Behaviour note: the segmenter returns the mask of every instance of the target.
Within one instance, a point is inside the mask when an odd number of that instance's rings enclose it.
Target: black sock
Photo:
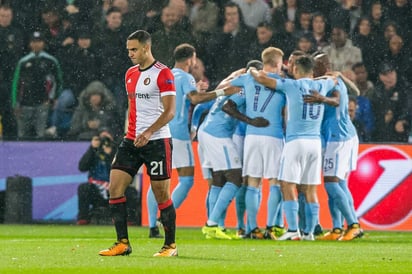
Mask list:
[[[175,243],[176,221],[176,212],[173,203],[172,204],[170,199],[167,203],[159,204],[160,214],[160,218],[163,225],[164,230],[165,234],[165,240],[164,244],[167,245],[171,245],[169,244]],[[165,206],[166,204],[166,207],[162,207]]]
[[[110,199],[109,202],[111,213],[114,223],[116,231],[117,236],[117,240],[126,239],[128,239],[127,218],[126,199],[125,197],[122,197],[118,198]]]

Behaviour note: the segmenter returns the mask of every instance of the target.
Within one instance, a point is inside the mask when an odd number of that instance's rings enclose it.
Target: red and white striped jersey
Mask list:
[[[163,112],[164,110],[161,97],[171,95],[175,96],[176,94],[174,82],[174,77],[170,69],[160,62],[156,61],[153,65],[144,70],[140,70],[138,65],[129,68],[125,76],[125,84],[128,97],[129,106],[128,121],[128,127],[126,135],[126,138],[134,140],[137,135],[140,134],[154,123]],[[170,138],[171,136],[170,130],[168,124],[167,124],[152,135],[150,140],[165,138]]]

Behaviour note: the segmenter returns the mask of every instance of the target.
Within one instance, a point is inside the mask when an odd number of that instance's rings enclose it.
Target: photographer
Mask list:
[[[77,225],[84,225],[89,224],[94,211],[98,208],[108,208],[108,204],[109,194],[108,196],[109,178],[111,163],[115,154],[113,139],[112,135],[106,130],[101,130],[98,136],[94,136],[91,141],[91,145],[79,161],[79,170],[83,172],[88,171],[88,181],[79,185],[78,190],[78,203],[79,209],[77,221]],[[137,218],[138,196],[137,190],[129,185],[126,191],[127,200],[128,222],[130,224],[138,224]],[[108,217],[110,217],[109,210],[108,213]]]

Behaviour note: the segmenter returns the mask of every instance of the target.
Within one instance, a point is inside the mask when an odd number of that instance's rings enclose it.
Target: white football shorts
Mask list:
[[[202,175],[205,180],[211,179],[212,178],[211,171],[211,164],[206,161],[204,155],[203,149],[199,141],[198,144],[198,155],[201,166]]]
[[[279,174],[280,162],[282,152],[284,145],[284,141],[285,140],[269,136],[255,135],[246,135],[245,140],[244,147],[243,170],[243,176],[249,176],[257,178],[266,178],[268,179],[277,178]]]
[[[326,147],[324,152],[323,161],[323,176],[335,176],[342,180],[346,179],[348,175],[351,171],[356,169],[359,142],[357,136],[356,136],[348,140],[337,142],[330,142],[326,143]]]
[[[322,156],[321,139],[295,139],[286,143],[282,152],[280,170],[278,180],[298,184],[317,185],[321,184],[322,160]]]
[[[181,140],[173,138],[172,139],[173,144],[172,155],[172,168],[193,167],[194,165],[194,155],[191,141],[187,140]]]
[[[201,130],[198,133],[198,140],[202,148],[204,159],[204,165],[202,162],[202,167],[211,167],[215,171],[225,170],[236,169],[242,168],[240,156],[238,151],[232,139],[230,138],[218,138],[211,135]]]
[[[239,153],[240,158],[242,161],[243,157],[244,149],[244,144],[245,136],[243,135],[234,134],[232,137],[232,139]]]

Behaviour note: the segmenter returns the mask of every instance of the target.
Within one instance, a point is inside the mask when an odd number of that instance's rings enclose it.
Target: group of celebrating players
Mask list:
[[[192,148],[192,139],[197,132],[199,156],[204,177],[208,179],[210,186],[207,196],[207,221],[201,232],[208,238],[228,239],[249,237],[257,239],[266,238],[274,240],[315,240],[315,229],[319,222],[319,206],[316,187],[323,181],[328,195],[328,202],[333,222],[333,230],[317,237],[323,240],[351,240],[363,236],[354,208],[353,200],[346,181],[349,172],[356,167],[358,144],[356,130],[350,120],[348,112],[348,90],[356,90],[356,86],[339,73],[329,71],[327,55],[320,52],[310,57],[298,51],[292,53],[289,59],[287,73],[283,67],[283,52],[280,48],[268,47],[261,53],[262,61],[251,60],[246,68],[231,73],[214,91],[203,92],[204,83],[197,84],[190,72],[196,61],[196,49],[188,44],[180,44],[174,51],[175,65],[172,70],[154,59],[152,54],[150,33],[140,30],[129,35],[127,42],[129,56],[135,66],[131,67],[126,74],[125,80],[129,103],[127,134],[119,146],[111,171],[109,191],[110,197],[109,201],[118,240],[112,247],[98,252],[103,256],[129,255],[132,251],[128,235],[124,190],[129,185],[139,168],[145,164],[152,185],[148,193],[150,236],[155,237],[160,236],[155,228],[158,209],[165,234],[163,248],[153,256],[168,257],[178,255],[175,239],[176,221],[176,210],[184,201],[193,185],[194,179],[194,158]],[[261,201],[261,191],[262,179],[269,179],[268,211],[266,229],[262,232],[257,224],[257,215]],[[236,236],[229,233],[223,225],[227,207],[234,198],[236,202],[238,224]],[[179,178],[178,184],[170,195],[170,179],[172,167],[177,169]],[[189,122],[189,111],[191,103],[196,105]],[[286,220],[287,231],[283,223],[284,215]],[[205,108],[208,112],[202,120]],[[344,230],[344,219],[348,225]]]

